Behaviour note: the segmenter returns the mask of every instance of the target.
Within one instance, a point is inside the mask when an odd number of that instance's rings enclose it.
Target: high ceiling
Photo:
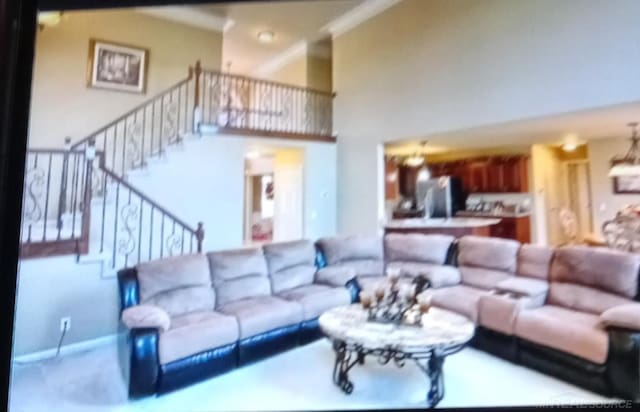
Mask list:
[[[307,0],[303,1],[293,1],[234,3],[196,6],[192,7],[204,13],[233,20],[233,25],[224,33],[223,56],[224,65],[231,61],[231,70],[236,73],[255,74],[262,66],[306,41],[316,41],[329,36],[326,25],[364,2],[364,0]],[[269,44],[260,43],[257,38],[258,33],[266,30],[275,32],[274,40]]]

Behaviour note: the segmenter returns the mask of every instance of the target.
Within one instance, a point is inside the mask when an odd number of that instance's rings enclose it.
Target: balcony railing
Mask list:
[[[196,66],[198,95],[198,107],[202,110],[201,123],[231,129],[274,134],[295,135],[329,139],[333,139],[332,108],[334,94],[326,92],[242,76],[207,70],[200,71]]]

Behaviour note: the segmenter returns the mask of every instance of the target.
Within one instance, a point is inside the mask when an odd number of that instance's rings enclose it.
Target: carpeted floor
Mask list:
[[[427,388],[426,378],[414,364],[408,364],[401,369],[391,364],[383,366],[371,361],[362,367],[356,366],[350,375],[355,387],[352,395],[345,395],[331,381],[334,354],[328,341],[323,340],[292,350],[260,362],[166,395],[129,402],[119,369],[115,344],[81,353],[27,365],[14,365],[10,398],[10,412],[52,411],[152,411],[185,412],[269,410],[413,408],[423,407]],[[510,363],[473,349],[468,348],[448,358],[445,363],[445,397],[439,406],[450,407],[580,404],[610,400],[578,388],[567,383]]]

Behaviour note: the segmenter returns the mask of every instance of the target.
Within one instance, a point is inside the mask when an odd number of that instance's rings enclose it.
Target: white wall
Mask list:
[[[168,154],[166,162],[154,163],[146,173],[131,174],[130,182],[174,213],[194,225],[199,221],[203,221],[205,230],[204,250],[210,250],[239,247],[243,244],[244,172],[244,154],[256,147],[287,147],[304,149],[304,237],[313,238],[334,234],[336,229],[336,147],[332,143],[300,142],[277,139],[259,139],[243,136],[210,135],[197,140],[188,140],[182,150],[173,150]]]
[[[640,11],[640,2],[629,0],[567,0],[559,2],[554,0],[521,1],[503,0],[405,0],[352,30],[334,39],[333,80],[337,95],[334,107],[334,125],[339,137],[339,228],[341,232],[368,232],[376,225],[376,205],[380,198],[376,190],[375,146],[381,142],[427,136],[438,133],[640,100],[640,78],[634,68],[640,65],[640,50],[633,39],[640,38],[640,27],[636,21]]]

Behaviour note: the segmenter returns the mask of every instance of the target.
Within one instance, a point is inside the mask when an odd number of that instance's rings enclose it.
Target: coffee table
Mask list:
[[[348,376],[348,372],[357,364],[363,364],[367,356],[375,356],[380,364],[387,364],[391,361],[402,368],[407,360],[413,360],[430,380],[426,400],[428,407],[435,407],[444,396],[443,365],[445,357],[461,350],[472,339],[475,328],[474,324],[463,316],[442,309],[431,307],[428,313],[422,315],[422,326],[387,324],[368,321],[366,312],[359,303],[334,308],[322,314],[319,319],[319,324],[322,331],[332,342],[336,356],[333,373],[333,382],[347,394],[352,393],[354,387]]]

